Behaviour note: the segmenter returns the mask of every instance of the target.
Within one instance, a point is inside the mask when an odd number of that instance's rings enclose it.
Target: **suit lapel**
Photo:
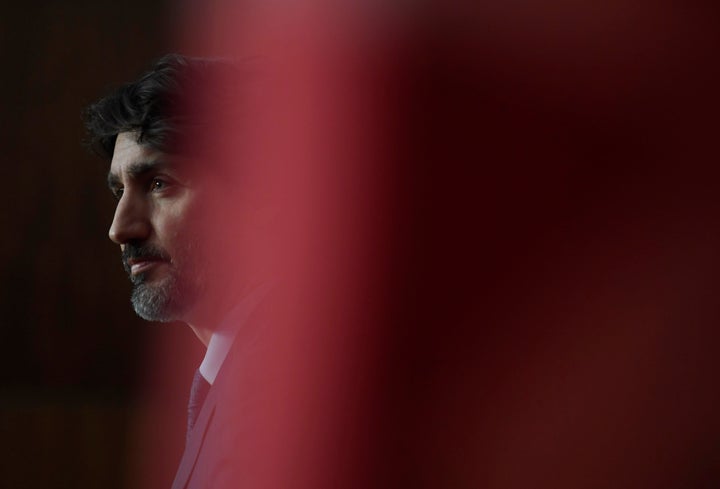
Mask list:
[[[198,457],[214,415],[218,401],[218,397],[234,391],[233,387],[237,379],[231,374],[239,372],[239,367],[236,363],[242,358],[241,351],[250,348],[258,339],[262,323],[260,319],[265,310],[265,306],[268,302],[264,296],[234,339],[230,350],[221,367],[215,380],[208,393],[189,438],[171,489],[185,489],[195,468]],[[222,402],[227,400],[222,398]]]
[[[194,468],[201,448],[205,439],[206,434],[214,416],[217,400],[217,390],[212,385],[200,411],[197,420],[191,432],[171,489],[184,489]]]

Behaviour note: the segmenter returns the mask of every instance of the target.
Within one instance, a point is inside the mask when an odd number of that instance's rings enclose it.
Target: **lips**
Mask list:
[[[137,275],[143,273],[160,264],[165,262],[163,260],[158,258],[146,257],[141,258],[132,258],[127,260],[127,262],[131,275]]]

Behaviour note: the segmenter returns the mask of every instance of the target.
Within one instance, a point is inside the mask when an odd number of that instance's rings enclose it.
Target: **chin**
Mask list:
[[[158,284],[150,282],[143,282],[135,287],[132,292],[131,301],[136,314],[147,321],[168,322],[181,320],[187,308],[188,301],[183,297],[175,287],[168,286],[168,283]]]

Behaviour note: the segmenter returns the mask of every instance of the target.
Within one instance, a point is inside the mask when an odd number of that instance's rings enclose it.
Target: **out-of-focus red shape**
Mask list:
[[[333,487],[636,488],[709,487],[718,480],[716,451],[720,429],[714,412],[720,401],[713,374],[718,310],[713,292],[718,270],[718,203],[712,174],[718,78],[713,55],[717,44],[710,3],[636,2],[392,2],[216,2],[186,4],[182,35],[191,55],[261,56],[265,79],[250,101],[253,117],[226,124],[222,159],[236,162],[249,175],[247,191],[273,212],[272,228],[237,253],[239,263],[270,263],[270,281],[280,284],[267,312],[267,333],[260,352],[247,362],[235,401],[244,406],[229,429],[243,431],[245,438],[226,459],[234,468],[222,487]],[[243,222],[242,207],[223,209],[220,222]]]

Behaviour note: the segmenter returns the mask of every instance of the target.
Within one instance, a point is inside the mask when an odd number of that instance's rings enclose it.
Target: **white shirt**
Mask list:
[[[230,311],[212,334],[208,344],[206,353],[199,369],[202,376],[212,385],[229,351],[238,332],[243,326],[269,289],[265,284],[256,288],[246,296]]]

